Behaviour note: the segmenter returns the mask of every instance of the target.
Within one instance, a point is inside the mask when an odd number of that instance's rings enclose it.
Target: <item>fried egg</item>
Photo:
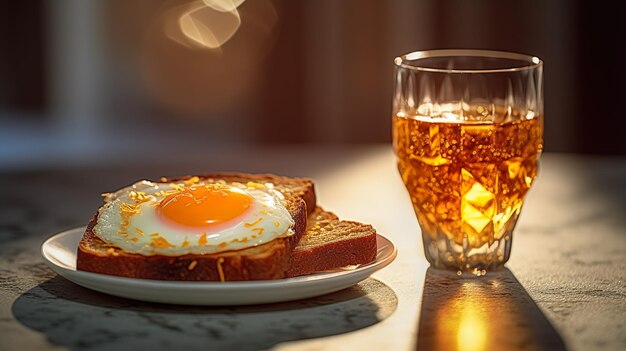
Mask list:
[[[94,234],[107,243],[129,252],[148,256],[155,255],[178,256],[188,254],[208,254],[243,249],[264,244],[278,238],[293,235],[294,221],[284,205],[284,196],[269,183],[234,183],[201,181],[197,176],[187,180],[175,183],[141,181],[110,194],[105,194],[105,204],[99,209],[97,222],[93,229]]]

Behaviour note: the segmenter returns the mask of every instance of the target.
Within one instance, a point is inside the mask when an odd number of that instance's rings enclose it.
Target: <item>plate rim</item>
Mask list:
[[[63,271],[70,275],[82,276],[83,278],[96,280],[100,282],[115,282],[134,287],[140,286],[146,288],[152,287],[165,288],[175,288],[189,290],[203,290],[207,289],[216,290],[235,290],[255,288],[264,288],[294,286],[302,286],[313,285],[319,282],[330,282],[354,274],[371,272],[367,276],[391,264],[397,256],[397,246],[388,238],[376,232],[377,242],[381,240],[386,242],[391,248],[390,252],[379,259],[379,251],[374,261],[352,270],[347,270],[313,273],[308,275],[271,280],[237,281],[218,282],[208,281],[175,281],[124,277],[84,271],[76,269],[76,264],[70,266],[58,264],[56,258],[48,257],[47,250],[51,244],[62,237],[70,235],[81,235],[87,226],[78,226],[53,234],[44,240],[40,248],[40,253],[46,264],[58,274],[78,285],[82,285],[60,273],[56,269]]]

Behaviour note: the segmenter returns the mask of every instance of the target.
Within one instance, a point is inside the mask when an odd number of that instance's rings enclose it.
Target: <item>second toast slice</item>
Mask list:
[[[306,232],[292,253],[287,273],[288,277],[303,275],[348,266],[368,263],[376,259],[377,249],[377,235],[375,229],[370,225],[352,221],[340,220],[334,213],[326,211],[317,206],[314,211],[309,215]]]

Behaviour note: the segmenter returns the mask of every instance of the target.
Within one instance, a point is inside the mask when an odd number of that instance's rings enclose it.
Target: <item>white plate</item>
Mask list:
[[[139,300],[164,303],[192,305],[245,305],[281,302],[313,297],[337,291],[351,286],[365,279],[375,272],[391,263],[397,255],[397,250],[393,243],[381,235],[377,235],[377,258],[372,262],[353,269],[342,269],[324,272],[298,277],[275,280],[236,282],[191,282],[169,281],[128,278],[76,270],[76,256],[78,244],[85,230],[84,226],[59,233],[46,240],[42,245],[42,256],[50,268],[63,277],[81,286],[108,294]]]

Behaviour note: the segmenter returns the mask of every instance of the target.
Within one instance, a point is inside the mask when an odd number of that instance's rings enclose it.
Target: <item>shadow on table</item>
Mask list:
[[[13,304],[12,311],[15,318],[23,324],[46,335],[51,342],[74,350],[89,348],[125,350],[142,349],[186,349],[253,350],[269,348],[281,342],[341,334],[370,326],[390,316],[397,308],[397,297],[391,289],[381,282],[371,278],[345,290],[315,298],[285,303],[251,306],[227,307],[204,307],[171,305],[141,302],[110,296],[83,288],[57,276],[22,294]]]
[[[566,350],[563,340],[510,270],[506,269],[490,273],[482,277],[458,277],[455,273],[429,268],[426,275],[417,341],[417,350],[550,350],[555,351]]]

